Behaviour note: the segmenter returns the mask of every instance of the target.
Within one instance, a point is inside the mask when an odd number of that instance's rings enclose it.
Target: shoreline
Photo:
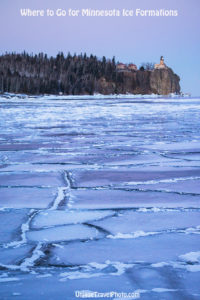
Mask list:
[[[196,96],[192,97],[191,95],[183,94],[171,94],[167,95],[149,94],[112,94],[106,95],[102,94],[86,95],[58,95],[50,94],[32,95],[24,94],[6,93],[2,93],[4,94],[0,94],[0,98],[7,99],[11,99],[15,98],[20,99],[41,99],[41,98],[45,100],[101,100],[122,99],[153,99],[193,99],[197,98],[197,100],[200,96]]]

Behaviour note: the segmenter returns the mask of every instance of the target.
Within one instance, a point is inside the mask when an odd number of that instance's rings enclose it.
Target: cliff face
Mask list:
[[[150,88],[154,94],[166,95],[172,93],[180,93],[180,87],[179,83],[180,79],[178,75],[174,74],[174,72],[169,68],[165,69],[156,69],[151,72],[150,81]]]
[[[96,91],[103,94],[123,93],[142,94],[152,94],[152,93],[160,95],[167,95],[171,93],[180,93],[180,87],[179,83],[180,79],[179,76],[174,73],[169,67],[165,69],[155,69],[152,71],[141,71],[139,70],[135,72],[121,72],[121,80],[117,84],[112,82],[108,82],[103,78],[100,79],[96,87]]]

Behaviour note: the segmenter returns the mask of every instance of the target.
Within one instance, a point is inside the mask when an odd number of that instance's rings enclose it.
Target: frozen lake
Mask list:
[[[134,293],[142,299],[187,300],[200,299],[200,107],[200,99],[162,98],[157,99],[152,97],[140,98],[95,99],[46,96],[35,98],[0,97],[0,299],[41,300],[67,300],[76,299],[75,292],[83,290],[103,293],[113,291],[120,293]]]

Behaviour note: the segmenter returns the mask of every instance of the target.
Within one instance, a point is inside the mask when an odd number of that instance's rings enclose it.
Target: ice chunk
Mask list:
[[[199,262],[200,264],[200,251],[196,251],[198,252],[190,252],[180,256],[179,257],[181,260],[189,263],[197,263]]]
[[[130,170],[128,169],[123,171],[119,170],[93,170],[74,172],[73,175],[74,181],[74,185],[78,187],[90,187],[111,186],[131,184],[137,183],[140,184],[150,181],[151,182],[155,180],[157,181],[169,179],[172,180],[175,178],[181,178],[195,176],[193,177],[200,176],[200,170],[196,169],[186,169],[182,168],[181,170],[162,171],[155,171],[151,170],[147,171]]]
[[[31,231],[27,232],[27,238],[31,241],[39,241],[48,243],[55,241],[55,242],[60,241],[82,240],[97,238],[104,236],[101,232],[100,234],[97,229],[93,227],[91,227],[84,225],[76,224],[78,225],[59,226],[52,228],[45,229],[41,230]]]
[[[185,268],[187,271],[192,272],[200,272],[200,265],[186,265]]]
[[[187,180],[168,181],[163,181],[152,183],[154,184],[149,183],[144,185],[142,183],[139,187],[141,189],[151,190],[166,191],[176,192],[181,194],[182,193],[195,194],[199,195],[200,193],[200,179],[192,177],[188,177],[190,178],[186,178]],[[134,189],[134,185],[132,185],[132,186]],[[135,186],[136,187],[138,188],[138,186]]]
[[[31,225],[33,229],[37,228],[53,226],[61,225],[74,224],[80,223],[87,222],[94,220],[102,219],[109,216],[111,216],[115,213],[112,211],[96,211],[98,210],[90,211],[63,211],[59,210],[51,211],[47,211],[41,212],[35,216],[33,220]]]
[[[24,172],[26,173],[13,173],[9,174],[5,173],[5,174],[0,173],[0,186],[39,186],[54,187],[61,186],[65,185],[62,174],[61,173],[51,172],[41,173],[43,172],[28,173]]]
[[[198,251],[199,249],[200,236],[172,233],[169,234],[164,234],[148,236],[132,239],[107,239],[96,241],[89,241],[85,243],[77,243],[69,244],[61,248],[56,247],[52,250],[49,263],[55,265],[59,264],[68,265],[78,265],[87,264],[92,262],[103,263],[107,260],[116,261],[120,261],[126,263],[133,263],[138,261],[142,261],[148,263],[166,262],[168,261],[175,260],[181,255],[190,251]]]
[[[47,208],[55,198],[56,197],[57,189],[53,188],[30,188],[26,187],[28,188],[0,188],[0,205],[1,207],[14,208],[36,208],[40,209],[43,208]]]
[[[71,203],[71,208],[76,209],[98,209],[129,208],[139,208],[150,207],[148,208],[157,207],[161,208],[164,207],[172,208],[181,207],[194,207],[199,208],[200,204],[200,196],[183,195],[175,193],[173,194],[165,192],[149,191],[129,191],[123,190],[99,189],[92,190],[86,189],[84,190],[72,190],[71,194],[73,198],[73,203]]]
[[[132,237],[136,237],[138,232],[140,233],[141,231],[145,233],[154,232],[159,232],[163,231],[172,230],[182,229],[186,233],[194,232],[186,229],[188,228],[197,227],[200,223],[200,211],[160,211],[155,213],[150,210],[149,212],[145,213],[133,211],[126,211],[119,215],[114,217],[103,220],[92,222],[92,224],[99,226],[112,233],[112,235],[127,234],[132,234]]]

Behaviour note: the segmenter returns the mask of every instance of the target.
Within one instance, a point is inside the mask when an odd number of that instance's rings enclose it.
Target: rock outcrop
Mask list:
[[[103,94],[115,94],[113,93],[124,94],[128,93],[137,94],[150,94],[167,95],[173,93],[180,94],[180,87],[179,83],[180,79],[178,75],[177,75],[169,68],[164,68],[162,69],[155,69],[151,71],[144,71],[140,70],[133,72],[121,72],[121,80],[117,84],[111,81],[106,81],[105,78],[101,78],[98,82],[96,86],[96,92]]]
[[[171,68],[167,68],[165,69],[155,69],[151,72],[150,81],[150,88],[153,93],[161,95],[167,95],[171,93],[180,93],[180,87],[179,83],[180,79],[178,75],[174,74],[174,73]]]

